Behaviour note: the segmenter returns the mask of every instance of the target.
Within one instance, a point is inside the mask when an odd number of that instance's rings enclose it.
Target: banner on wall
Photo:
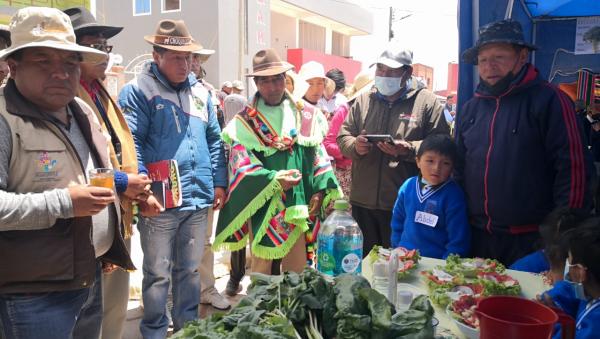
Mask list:
[[[575,54],[593,54],[600,53],[600,17],[586,17],[582,18],[578,18],[577,21],[575,43]]]

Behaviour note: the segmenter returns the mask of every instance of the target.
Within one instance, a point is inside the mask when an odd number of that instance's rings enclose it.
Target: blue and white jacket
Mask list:
[[[162,160],[175,159],[178,163],[183,199],[181,210],[191,210],[204,208],[212,204],[214,196],[214,187],[227,187],[227,173],[217,117],[206,88],[191,75],[182,83],[173,87],[160,72],[155,62],[149,62],[144,67],[143,71],[121,90],[118,102],[124,114],[133,135],[139,163],[143,165]]]
[[[422,256],[445,259],[449,254],[457,254],[464,257],[469,253],[471,236],[470,229],[467,219],[467,212],[464,194],[458,184],[451,179],[442,184],[423,193],[420,184],[420,177],[416,176],[406,180],[400,188],[398,194],[393,211],[391,223],[391,243],[394,248],[400,246],[410,249],[418,249]]]

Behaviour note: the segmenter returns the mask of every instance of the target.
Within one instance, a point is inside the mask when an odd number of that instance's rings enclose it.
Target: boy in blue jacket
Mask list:
[[[568,259],[565,265],[565,280],[556,283],[552,289],[539,296],[538,300],[547,305],[561,308],[566,313],[576,319],[575,338],[596,338],[600,332],[600,259],[600,219],[594,218],[580,226],[565,233],[566,243],[568,250]],[[562,338],[559,330],[552,338]]]
[[[470,227],[467,220],[465,198],[460,186],[450,178],[457,155],[456,146],[448,135],[436,134],[428,137],[423,141],[417,153],[416,162],[421,174],[406,180],[399,190],[393,211],[391,226],[391,243],[394,248],[400,246],[410,249],[418,249],[423,256],[445,259],[450,254],[468,255],[470,245]]]

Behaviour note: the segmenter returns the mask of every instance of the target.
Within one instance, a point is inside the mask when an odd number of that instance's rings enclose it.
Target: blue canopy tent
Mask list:
[[[574,54],[577,18],[584,17],[600,17],[600,0],[459,0],[458,10],[459,50],[460,55],[475,43],[479,27],[491,22],[509,18],[519,21],[522,25],[526,39],[538,46],[538,51],[532,52],[531,59],[544,77],[555,82],[562,81],[574,81],[574,72],[583,67],[590,68],[596,72],[600,72],[600,54]],[[462,106],[473,94],[478,81],[475,66],[459,61],[459,69],[458,108]]]

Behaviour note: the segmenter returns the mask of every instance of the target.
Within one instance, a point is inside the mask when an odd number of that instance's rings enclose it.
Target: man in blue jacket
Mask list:
[[[456,123],[456,136],[459,152],[458,177],[462,182],[466,194],[470,221],[474,228],[472,234],[472,255],[498,259],[508,265],[534,250],[534,245],[539,236],[538,225],[551,210],[558,207],[567,207],[576,212],[587,213],[591,206],[590,182],[591,174],[591,158],[584,146],[580,125],[576,117],[572,103],[566,94],[540,77],[539,72],[528,60],[529,51],[536,48],[524,40],[521,26],[517,21],[503,20],[480,28],[480,34],[475,46],[465,51],[463,58],[465,62],[477,65],[480,81],[474,97],[458,112]]]
[[[197,319],[200,296],[200,277],[197,270],[202,256],[207,224],[207,208],[212,205],[215,210],[221,208],[224,202],[227,176],[219,126],[214,108],[207,90],[191,72],[192,52],[202,48],[190,35],[183,21],[177,20],[162,20],[159,24],[155,35],[146,36],[145,40],[153,45],[153,61],[146,64],[142,72],[131,82],[124,87],[119,96],[119,104],[126,117],[134,139],[139,163],[145,165],[162,160],[175,159],[178,165],[183,199],[180,207],[164,210],[153,196],[140,205],[142,214],[138,225],[144,254],[142,295],[144,304],[144,315],[139,328],[144,338],[166,338],[168,326],[166,304],[171,278],[174,305],[172,315],[175,332],[187,321]]]

